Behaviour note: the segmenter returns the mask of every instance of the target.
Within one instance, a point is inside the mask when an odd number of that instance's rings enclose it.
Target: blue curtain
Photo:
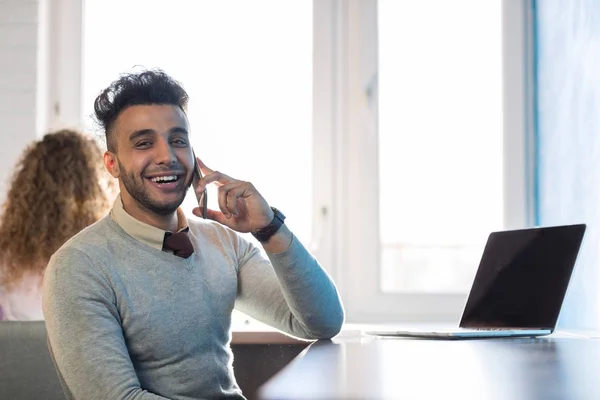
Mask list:
[[[599,324],[600,276],[598,272],[600,240],[600,49],[600,0],[545,0],[532,2],[534,13],[535,53],[536,127],[535,131],[536,149],[536,221],[538,225],[569,224],[583,222],[589,225],[559,322],[559,328],[572,329],[598,330]]]

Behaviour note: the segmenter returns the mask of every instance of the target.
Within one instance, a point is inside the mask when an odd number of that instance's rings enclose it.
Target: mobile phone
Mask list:
[[[199,195],[195,190],[199,183],[199,180],[203,177],[199,166],[197,160],[195,153],[192,148],[192,150],[194,161],[194,174],[192,184],[198,203],[198,205],[202,213],[202,216],[205,220],[207,217],[207,192],[206,188]]]

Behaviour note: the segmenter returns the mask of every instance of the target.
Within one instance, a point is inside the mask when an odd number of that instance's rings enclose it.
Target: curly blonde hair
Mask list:
[[[105,171],[102,159],[102,151],[94,139],[69,129],[47,134],[46,136],[30,145],[24,152],[15,169],[10,188],[0,218],[0,283],[5,289],[9,289],[21,279],[25,273],[43,274],[51,255],[70,238],[84,228],[100,219],[109,211],[115,187],[114,179]]]

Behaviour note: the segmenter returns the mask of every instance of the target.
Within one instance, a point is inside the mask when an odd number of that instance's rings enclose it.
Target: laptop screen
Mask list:
[[[513,328],[554,329],[576,260],[585,230],[585,224],[575,225],[535,228],[492,233],[489,237],[461,319],[460,326],[466,328]]]

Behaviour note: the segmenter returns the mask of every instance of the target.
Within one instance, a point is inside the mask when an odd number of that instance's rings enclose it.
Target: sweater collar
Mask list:
[[[140,221],[129,214],[123,207],[120,193],[115,200],[111,213],[111,218],[127,233],[134,238],[146,244],[159,250],[163,249],[163,243],[166,231]],[[176,210],[178,223],[177,233],[188,228],[188,221],[180,207]]]

